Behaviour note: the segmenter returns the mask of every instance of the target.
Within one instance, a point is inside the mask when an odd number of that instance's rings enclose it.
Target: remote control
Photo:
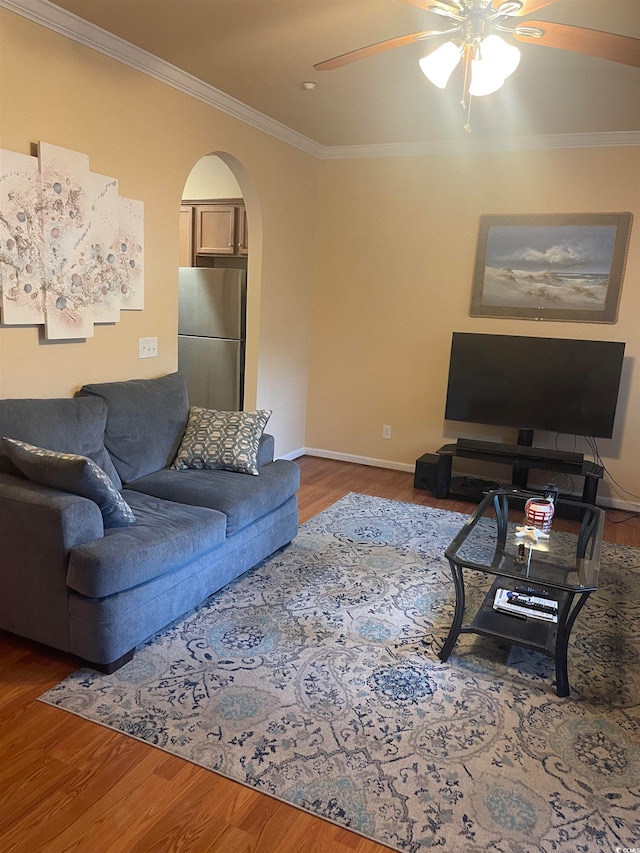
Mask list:
[[[548,599],[551,601],[555,601],[550,594],[543,590],[539,590],[529,586],[515,585],[514,589],[516,592]]]
[[[516,593],[508,592],[507,597],[510,602],[517,605],[528,609],[555,614],[558,610],[557,605],[555,606],[534,601],[525,596],[519,595]]]

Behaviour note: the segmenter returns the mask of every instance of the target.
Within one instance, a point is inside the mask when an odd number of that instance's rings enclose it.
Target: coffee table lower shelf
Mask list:
[[[464,590],[461,567],[452,564],[456,591],[456,610],[450,632],[439,655],[443,662],[448,659],[460,633],[474,633],[546,653],[556,662],[556,685],[558,696],[570,695],[567,672],[567,650],[569,634],[576,616],[588,597],[589,591],[581,594],[575,608],[570,608],[576,594],[568,591],[538,587],[545,594],[558,602],[558,623],[532,617],[526,618],[496,610],[493,606],[497,589],[511,589],[515,581],[511,578],[497,575],[470,625],[462,626],[464,606]]]
[[[511,643],[546,652],[554,657],[557,634],[557,623],[532,617],[528,618],[496,610],[493,606],[497,589],[510,589],[513,585],[513,580],[497,576],[470,626],[461,628],[461,633],[476,633],[505,640]],[[570,594],[545,590],[545,594],[559,602],[558,611]]]

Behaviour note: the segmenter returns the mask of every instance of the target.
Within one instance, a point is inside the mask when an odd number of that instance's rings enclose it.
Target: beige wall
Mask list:
[[[96,327],[94,337],[80,342],[45,342],[37,327],[0,327],[0,397],[69,396],[83,383],[160,375],[177,369],[177,334],[178,209],[185,184],[193,166],[206,154],[221,152],[230,158],[247,204],[252,250],[249,264],[247,390],[247,407],[257,405],[275,410],[269,429],[276,434],[278,454],[286,454],[304,445],[315,198],[318,166],[317,160],[205,104],[128,67],[9,12],[0,9],[0,148],[28,154],[31,144],[41,140],[88,154],[92,171],[118,177],[120,194],[142,200],[145,206],[145,310],[123,312],[117,325]],[[158,336],[159,354],[157,359],[138,360],[138,337]]]
[[[626,341],[626,363],[615,438],[597,442],[613,477],[630,491],[640,496],[640,180],[640,148],[607,148],[422,158],[387,158],[323,161],[319,194],[317,259],[313,306],[312,345],[306,446],[324,451],[412,465],[417,457],[457,438],[456,425],[443,422],[451,331],[469,331]],[[479,218],[481,214],[516,213],[598,212],[631,210],[636,215],[617,325],[470,318],[468,312]],[[466,425],[465,436],[515,441],[515,431]],[[382,424],[393,426],[392,440],[382,440]],[[571,438],[563,435],[560,445],[571,450]],[[541,436],[541,443],[552,443],[555,436]]]
[[[0,327],[0,397],[70,395],[84,382],[158,375],[176,369],[178,205],[191,169],[206,154],[219,153],[231,166],[247,205],[250,230],[247,403],[275,409],[269,429],[276,434],[279,455],[305,447],[411,467],[416,457],[457,436],[442,420],[449,344],[452,330],[584,337],[626,341],[627,355],[620,415],[613,440],[600,442],[601,452],[614,477],[630,491],[640,495],[640,374],[636,366],[640,348],[640,232],[639,149],[584,149],[460,157],[388,158],[319,161],[155,80],[9,12],[0,9],[0,147],[26,154],[39,139],[89,154],[92,170],[118,177],[121,194],[145,202],[145,310],[124,313],[118,325],[97,327],[95,337],[82,342],[45,342],[36,327]],[[632,210],[636,218],[617,325],[543,323],[469,318],[468,307],[479,215],[483,213],[571,212]],[[139,337],[158,336],[159,358],[141,361],[137,358]],[[512,440],[514,433],[471,426],[467,435]],[[381,439],[382,424],[394,427],[391,441]]]

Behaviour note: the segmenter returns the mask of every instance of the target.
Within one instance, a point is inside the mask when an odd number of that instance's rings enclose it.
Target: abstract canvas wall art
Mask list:
[[[37,158],[4,150],[0,150],[0,320],[7,325],[44,324],[46,337],[53,340],[91,337],[96,323],[113,323],[119,320],[121,310],[142,310],[144,297],[144,219],[142,202],[119,196],[117,179],[91,172],[87,155],[40,141]]]

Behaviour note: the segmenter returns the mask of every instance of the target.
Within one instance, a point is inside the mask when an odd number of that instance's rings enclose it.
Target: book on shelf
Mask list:
[[[497,589],[494,599],[493,608],[499,611],[526,618],[531,618],[549,622],[557,623],[558,602],[553,599],[540,597],[534,595],[503,589]]]

